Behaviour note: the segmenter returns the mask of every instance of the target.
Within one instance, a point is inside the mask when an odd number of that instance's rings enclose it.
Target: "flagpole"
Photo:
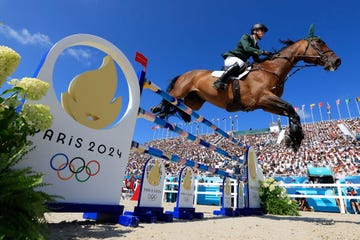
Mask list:
[[[303,119],[304,123],[306,123],[305,116],[305,106],[303,103],[302,107],[302,111]]]
[[[331,107],[329,103],[327,103],[327,112],[329,120],[331,120],[331,109],[330,111]]]
[[[311,112],[312,121],[314,124],[314,121],[313,110],[311,106],[310,108]]]
[[[356,102],[357,109],[360,116],[360,111],[357,99],[355,102]]]
[[[349,103],[350,99],[346,99],[346,102],[345,100],[347,108],[349,117],[351,120],[351,115],[349,107]]]
[[[321,121],[323,121],[323,118],[320,104],[318,105],[320,114]]]
[[[238,132],[239,130],[238,119],[238,115],[235,115],[236,121],[236,125],[237,127],[236,128]],[[360,115],[360,112],[359,113]]]
[[[232,132],[233,131],[231,123],[232,123],[232,117],[230,114],[229,119],[229,126],[230,130],[228,131]]]
[[[341,103],[337,102],[336,101],[337,110],[339,115],[339,119],[342,119],[341,112],[340,114],[339,104]]]

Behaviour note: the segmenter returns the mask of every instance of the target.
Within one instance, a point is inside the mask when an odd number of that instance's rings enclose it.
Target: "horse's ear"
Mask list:
[[[311,24],[309,30],[308,38],[313,38],[314,36],[314,24]]]

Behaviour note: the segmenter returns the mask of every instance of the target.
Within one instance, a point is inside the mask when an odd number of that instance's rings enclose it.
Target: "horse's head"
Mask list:
[[[304,51],[302,55],[301,56],[303,61],[308,63],[312,63],[318,65],[323,66],[325,70],[335,71],[339,66],[341,63],[341,59],[327,46],[325,42],[318,37],[314,37],[310,36],[301,41],[304,41]]]

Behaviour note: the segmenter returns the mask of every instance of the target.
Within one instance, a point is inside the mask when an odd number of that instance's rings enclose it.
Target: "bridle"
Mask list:
[[[326,51],[322,52],[312,41],[316,39],[322,41],[320,38],[316,37],[308,37],[304,40],[307,40],[307,45],[302,55],[297,55],[297,57],[308,58],[316,58],[320,59],[323,63],[327,63],[329,60],[329,56],[330,56],[335,53],[330,49]],[[281,85],[284,85],[287,80],[296,73],[301,70],[308,67],[312,67],[319,66],[318,64],[303,64],[305,65],[297,66],[292,67],[298,69],[294,70],[291,74],[288,74]],[[318,55],[306,55],[307,51],[308,51],[310,46],[315,50]],[[286,60],[291,63],[291,59],[289,57],[285,56],[277,55],[275,55],[271,58],[281,58]],[[329,53],[329,52],[333,53],[328,56],[324,54]]]
[[[323,63],[327,63],[329,61],[329,57],[326,55],[325,54],[330,52],[334,54],[335,53],[331,50],[330,49],[324,52],[321,52],[319,48],[313,43],[313,40],[318,39],[319,41],[323,41],[319,38],[315,37],[308,37],[306,39],[308,43],[306,47],[303,55],[300,55],[300,57],[315,58],[319,58]],[[318,55],[317,56],[311,55],[306,55],[306,53],[308,50],[310,46],[316,51]]]

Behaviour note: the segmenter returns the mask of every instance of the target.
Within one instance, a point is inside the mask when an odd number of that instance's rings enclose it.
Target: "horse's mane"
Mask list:
[[[285,40],[281,40],[280,38],[279,42],[285,45],[284,47],[277,51],[275,52],[277,53],[281,51],[291,45],[295,43],[294,41],[289,39]]]

